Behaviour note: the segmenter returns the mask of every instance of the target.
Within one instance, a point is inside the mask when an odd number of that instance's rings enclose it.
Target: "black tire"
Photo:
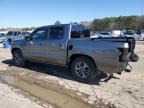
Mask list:
[[[23,57],[23,55],[21,51],[22,50],[17,49],[19,50],[14,50],[12,53],[13,59],[16,66],[21,66],[19,67],[25,66],[25,61]]]
[[[78,81],[86,83],[90,82],[94,80],[98,74],[96,67],[92,60],[90,58],[83,56],[79,57],[76,57],[78,58],[74,59],[71,65],[71,70],[73,75]],[[85,63],[86,64],[85,68],[85,70],[87,65],[88,67],[88,72],[86,73],[84,72],[79,71],[81,72],[77,72],[77,68],[79,63]],[[88,74],[86,75],[84,76],[86,77],[82,77],[85,75],[79,76],[83,73],[84,74]],[[83,69],[81,70],[83,71]]]
[[[131,56],[130,61],[133,62],[138,62],[139,60],[139,56],[137,54],[133,54],[133,56]]]

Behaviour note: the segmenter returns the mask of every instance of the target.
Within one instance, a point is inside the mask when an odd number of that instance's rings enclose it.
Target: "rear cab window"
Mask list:
[[[88,27],[77,25],[73,25],[71,29],[71,38],[86,38],[90,37],[90,31]]]

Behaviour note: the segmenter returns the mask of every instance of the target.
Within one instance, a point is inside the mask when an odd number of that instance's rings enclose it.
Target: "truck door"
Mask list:
[[[47,57],[48,62],[54,64],[59,64],[64,65],[66,63],[67,53],[67,44],[68,36],[65,36],[69,33],[67,33],[68,31],[66,27],[64,26],[55,26],[53,27],[49,27],[49,31],[48,29],[49,32],[48,39],[45,43],[45,47],[46,45],[45,49]]]
[[[46,53],[45,48],[45,43],[47,40],[48,32],[47,28],[41,28],[37,29],[37,30],[33,32],[31,36],[32,36],[32,41],[27,41],[25,49],[25,55],[31,59],[41,61],[43,61],[41,62],[45,61],[46,54],[45,56]]]

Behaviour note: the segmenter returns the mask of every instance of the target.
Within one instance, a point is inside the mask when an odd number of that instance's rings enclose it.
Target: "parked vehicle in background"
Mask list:
[[[9,43],[10,42],[11,44],[12,41],[16,40],[25,39],[23,38],[27,36],[31,33],[27,32],[15,31],[9,31],[6,35],[6,37]]]
[[[134,30],[127,30],[123,31],[123,32],[121,36],[124,37],[133,37],[137,40],[139,40],[141,38],[141,34],[137,34]]]
[[[102,72],[111,74],[116,73],[120,74],[123,70],[125,70],[128,64],[129,60],[131,60],[133,56],[135,47],[135,40],[132,38],[123,37],[123,38],[112,37],[108,38],[99,38],[95,39],[95,38],[90,39],[90,32],[88,28],[87,27],[76,24],[64,24],[60,25],[56,25],[46,26],[38,28],[29,36],[22,40],[19,40],[12,42],[11,51],[13,58],[14,61],[17,66],[24,66],[26,63],[26,61],[34,61],[38,62],[51,64],[65,66],[71,69],[72,73],[77,80],[84,82],[88,82],[93,80]]]
[[[114,30],[111,32],[95,32],[95,34],[90,36],[92,37],[90,38],[98,38],[111,37],[119,37],[121,35],[121,31],[119,30]]]
[[[28,32],[21,32],[21,35],[25,37],[30,35],[30,33]]]
[[[121,34],[121,30],[112,30],[112,36],[115,37],[119,37]]]
[[[112,37],[112,33],[110,32],[97,32],[96,35],[97,39],[98,38],[111,37]]]
[[[143,40],[144,42],[144,33],[142,32],[136,32],[136,34],[140,36],[138,40]]]
[[[98,36],[98,32],[94,32],[96,33],[90,33],[90,38],[100,38]]]
[[[7,41],[6,40],[5,34],[1,33],[0,34],[0,43],[5,42],[3,41]]]
[[[5,36],[5,34],[4,33],[0,33],[1,36]]]
[[[144,32],[142,32],[141,35],[141,40],[143,40],[144,42]]]

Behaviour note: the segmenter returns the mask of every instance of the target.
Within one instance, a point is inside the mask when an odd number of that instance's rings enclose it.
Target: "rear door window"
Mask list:
[[[17,32],[14,32],[13,36],[17,36]]]
[[[50,27],[49,32],[49,39],[54,40],[52,39],[56,40],[54,39],[58,40],[56,39],[62,39],[64,36],[64,27]]]

